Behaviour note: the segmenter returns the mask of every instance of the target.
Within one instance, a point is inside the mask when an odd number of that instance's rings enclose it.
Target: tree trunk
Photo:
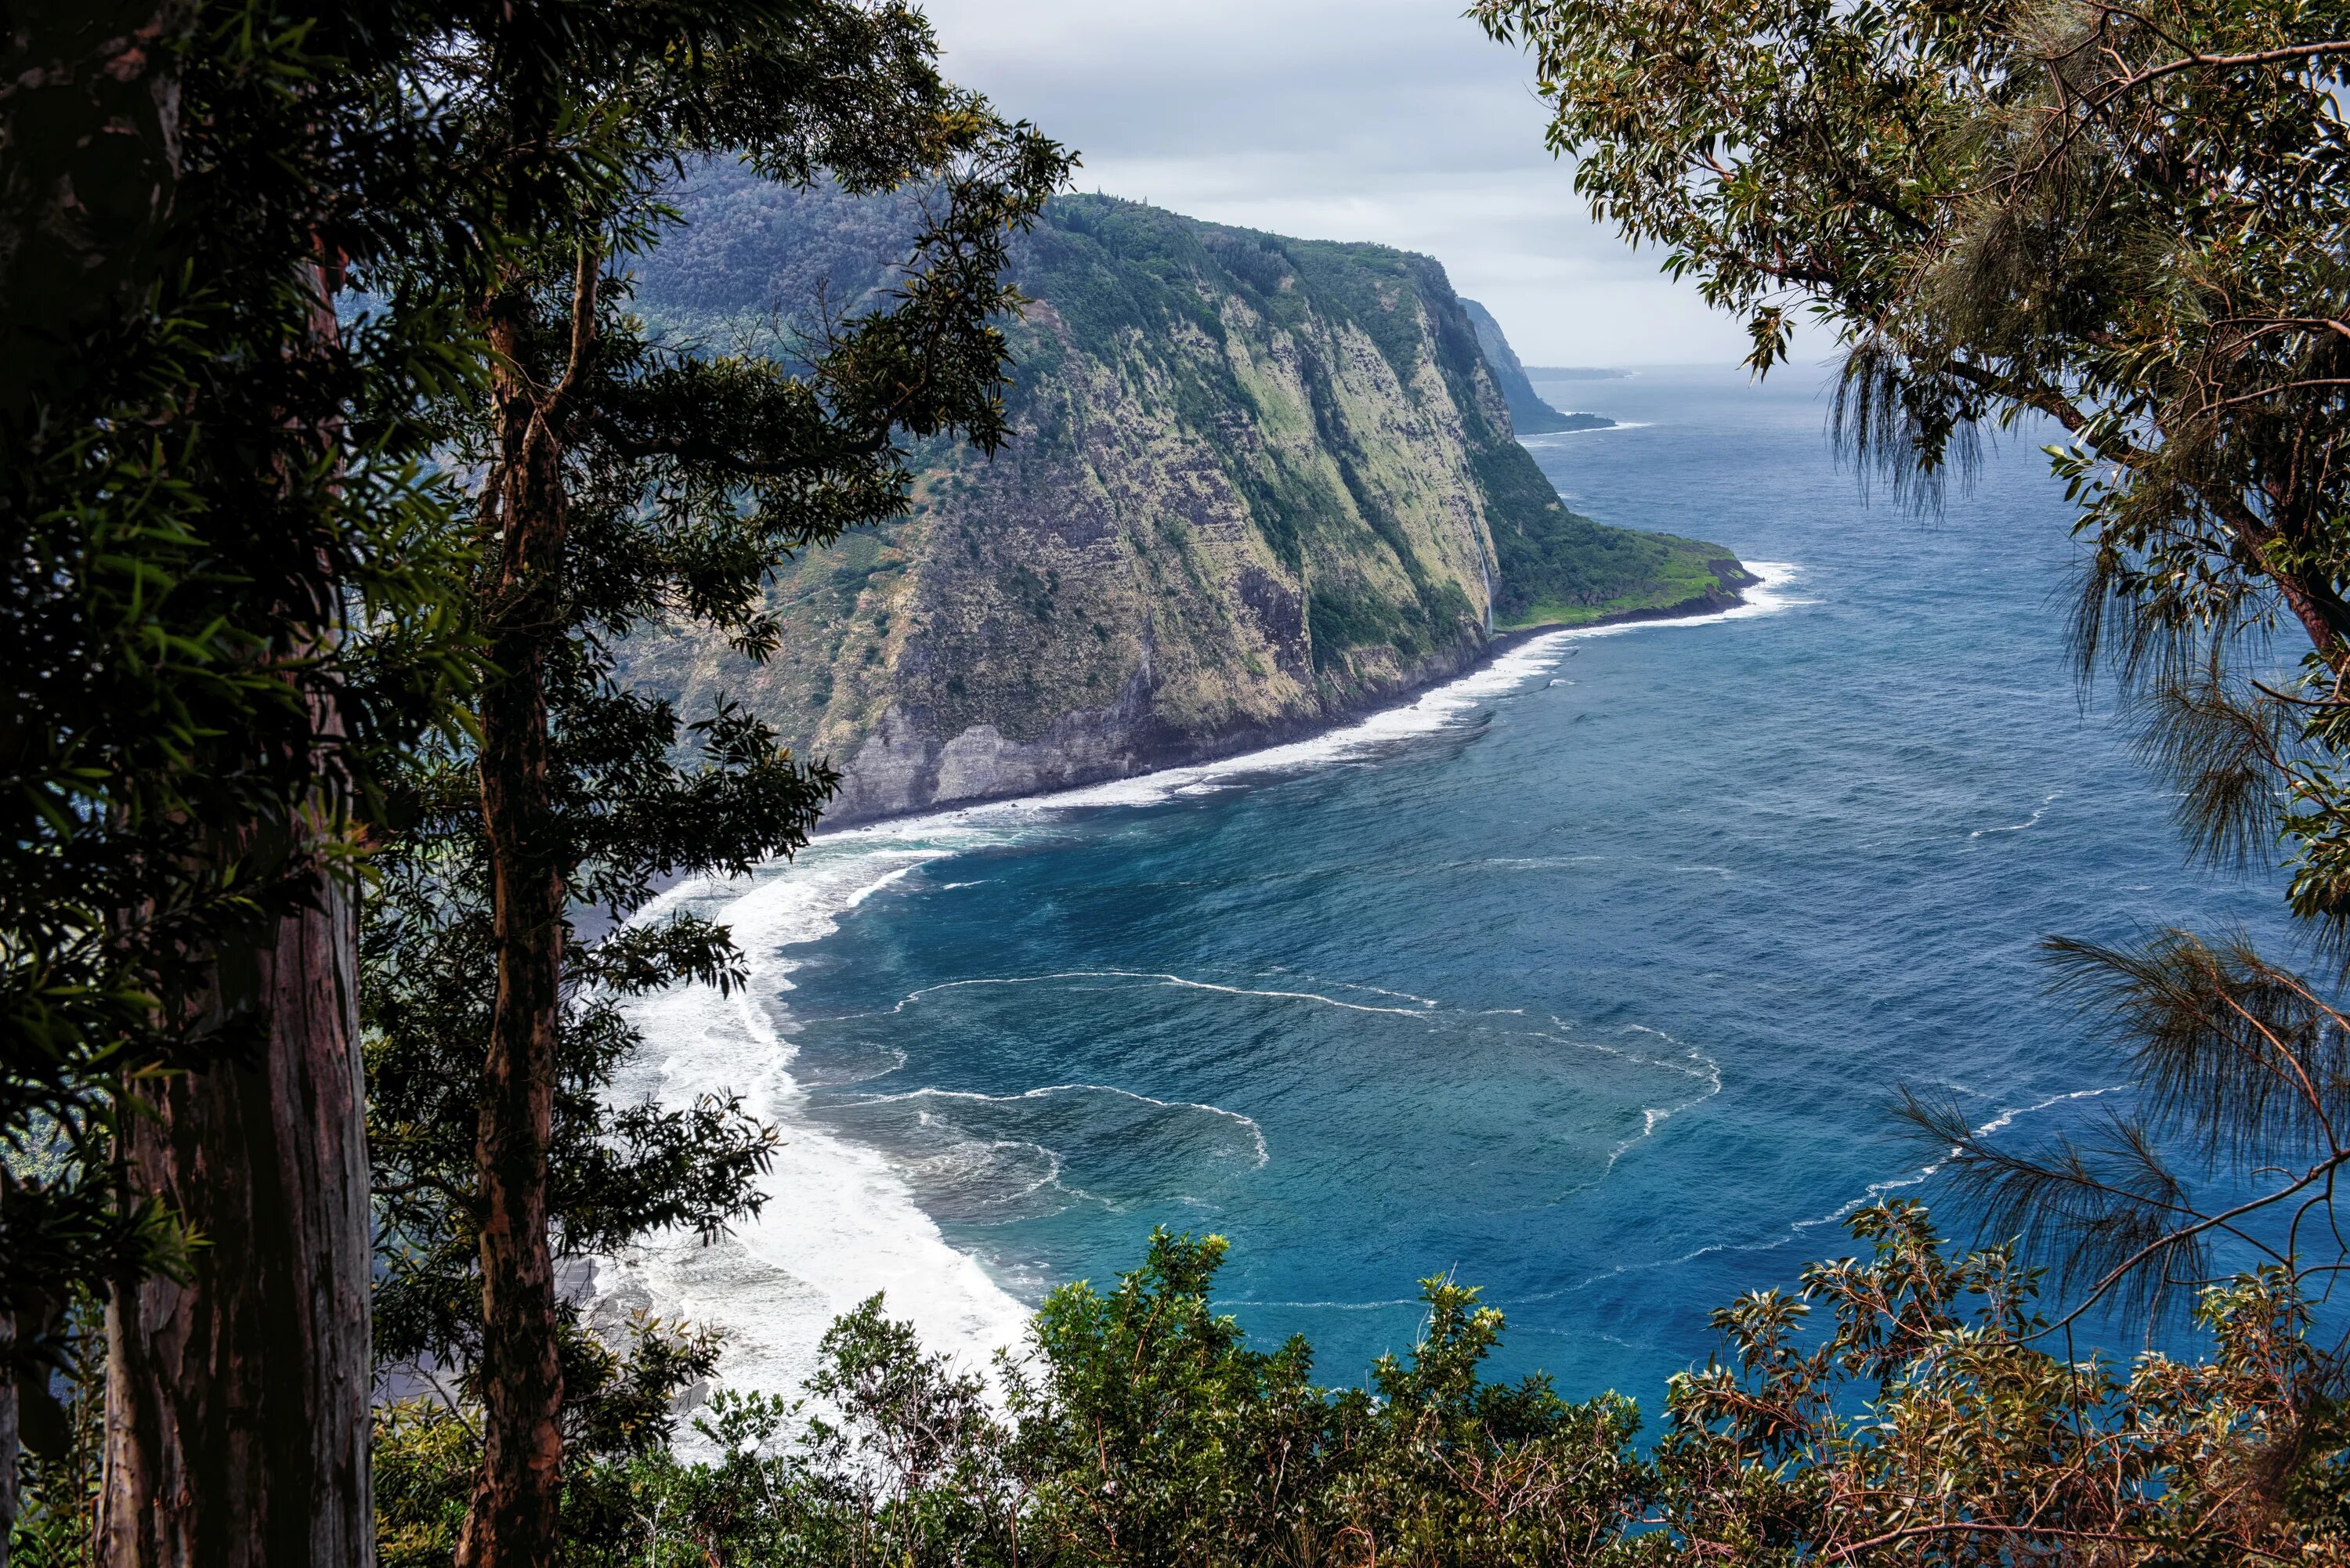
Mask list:
[[[149,1114],[130,1117],[120,1153],[128,1199],[156,1198],[202,1238],[183,1277],[118,1280],[108,1305],[108,1389],[98,1544],[101,1562],[123,1567],[371,1563],[374,1525],[369,1464],[370,1227],[356,1002],[356,921],[350,889],[338,878],[319,885],[315,908],[282,918],[224,967],[258,1023],[251,1055],[165,1080]],[[48,0],[12,10],[0,112],[14,133],[0,202],[0,408],[18,413],[35,387],[72,383],[94,321],[143,300],[149,282],[177,253],[156,244],[179,179],[181,49],[200,8],[187,0]],[[11,1400],[0,1466],[13,1490],[15,1440],[34,1406]],[[332,342],[334,317],[322,307],[320,337]],[[329,703],[316,714],[332,733],[338,714]],[[29,1337],[33,1320],[20,1317],[10,1332]]]
[[[164,258],[154,239],[171,209],[179,177],[180,93],[176,47],[192,20],[193,6],[171,0],[39,0],[13,5],[0,35],[0,142],[8,148],[0,173],[0,418],[14,426],[46,399],[66,400],[87,381],[92,334],[132,316]],[[8,1561],[8,1532],[19,1511],[25,1407],[18,1383],[46,1378],[38,1365],[19,1358],[49,1321],[40,1310],[0,1311],[0,1568]],[[29,1281],[0,1257],[6,1295],[45,1294],[57,1280]],[[11,1196],[0,1174],[0,1204]]]
[[[20,1428],[16,1372],[12,1354],[16,1338],[16,1314],[0,1311],[0,1568],[8,1568],[10,1534],[18,1515],[20,1490],[18,1473],[21,1450]]]
[[[484,1458],[457,1552],[459,1568],[543,1568],[553,1562],[558,1540],[562,1443],[559,1417],[563,1394],[546,1191],[562,976],[566,880],[550,795],[545,646],[559,635],[564,514],[560,449],[544,406],[517,372],[506,371],[501,389],[501,462],[491,486],[492,520],[503,529],[499,571],[487,594],[491,667],[480,703],[480,784],[493,879],[497,992],[484,1065],[476,1147],[484,1330],[477,1379],[484,1410]],[[494,319],[490,340],[509,366],[519,332]]]
[[[131,1117],[123,1162],[132,1193],[159,1197],[201,1236],[183,1281],[153,1276],[119,1283],[109,1304],[105,1469],[99,1524],[100,1560],[111,1568],[298,1568],[373,1563],[374,1524],[369,1458],[370,1233],[363,1091],[357,1046],[355,908],[348,887],[334,877],[321,886],[317,907],[282,918],[259,960],[256,996],[265,1035],[258,1062],[226,1061],[166,1080],[151,1115]]]

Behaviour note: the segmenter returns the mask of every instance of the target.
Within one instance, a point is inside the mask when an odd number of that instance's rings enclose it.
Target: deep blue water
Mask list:
[[[2161,921],[2275,927],[2273,889],[2187,868],[2162,794],[2099,702],[2084,705],[2066,662],[2069,512],[2038,451],[2014,441],[1932,522],[1863,503],[1828,452],[1815,372],[1784,369],[1762,390],[1733,372],[1667,372],[1546,387],[1553,401],[1627,421],[1621,430],[1537,439],[1531,448],[1571,505],[1605,522],[1693,535],[1795,569],[1774,614],[1590,638],[1442,724],[1305,766],[1126,792],[1126,803],[1014,813],[822,846],[793,873],[820,879],[861,855],[897,876],[862,879],[806,940],[765,948],[800,1116],[883,1159],[944,1236],[1024,1301],[1054,1282],[1130,1268],[1154,1224],[1231,1238],[1220,1296],[1259,1342],[1310,1335],[1326,1380],[1354,1380],[1419,1326],[1415,1281],[1450,1271],[1508,1315],[1501,1370],[1548,1369],[1571,1395],[1617,1386],[1654,1406],[1667,1375],[1709,1351],[1708,1310],[1849,1248],[1833,1218],[1881,1184],[1913,1181],[1932,1154],[1899,1138],[1887,1109],[1899,1084],[1949,1096],[2020,1140],[2099,1112],[2121,1075],[2064,1007],[2043,997],[2042,934],[2115,938]],[[762,1228],[790,1227],[790,1193]],[[1932,1179],[1889,1190],[1935,1200]]]

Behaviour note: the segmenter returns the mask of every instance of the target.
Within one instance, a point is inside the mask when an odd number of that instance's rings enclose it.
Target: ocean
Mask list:
[[[1155,1225],[1231,1240],[1216,1297],[1260,1345],[1307,1335],[1324,1382],[1356,1382],[1420,1325],[1416,1281],[1449,1273],[1507,1315],[1497,1374],[1544,1370],[1572,1397],[1617,1388],[1657,1408],[1668,1376],[1713,1349],[1708,1311],[1853,1248],[1838,1221],[1877,1193],[1937,1201],[1936,1152],[1903,1137],[1890,1109],[1901,1086],[1955,1099],[1998,1137],[2031,1142],[2126,1103],[2120,1068],[2068,1006],[2044,995],[2043,934],[2116,939],[2154,924],[2282,929],[2275,886],[2186,866],[2163,784],[2142,767],[2101,692],[2085,701],[2067,661],[2072,515],[2033,435],[2007,439],[1931,519],[1865,500],[1829,452],[1820,372],[1784,367],[1763,387],[1713,369],[1537,385],[1552,402],[1622,423],[1527,442],[1570,505],[1600,520],[1726,544],[1767,580],[1731,615],[1544,637],[1419,701],[1317,742],[1090,790],[845,832],[743,882],[679,888],[663,901],[730,921],[754,968],[747,992],[673,991],[639,1006],[649,1048],[625,1091],[675,1098],[731,1088],[785,1131],[764,1214],[713,1247],[667,1240],[598,1268],[607,1294],[726,1328],[728,1380],[778,1389],[796,1384],[828,1319],[877,1290],[936,1347],[980,1363],[1050,1287],[1134,1267]]]

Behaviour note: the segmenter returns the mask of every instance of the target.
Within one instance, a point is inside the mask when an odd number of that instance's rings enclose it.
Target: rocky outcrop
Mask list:
[[[754,666],[706,637],[648,634],[624,650],[629,678],[703,712],[725,693],[775,722],[802,753],[830,756],[846,774],[833,824],[1113,777],[1296,736],[1469,667],[1499,626],[1654,609],[1735,588],[1721,547],[1603,527],[1568,513],[1513,436],[1509,407],[1460,303],[1435,261],[1379,247],[1302,242],[1207,224],[1107,198],[1068,198],[1021,247],[1015,281],[1035,302],[1015,331],[1017,437],[991,459],[945,445],[925,452],[910,515],[793,563],[772,589],[785,643],[775,659]],[[647,312],[701,329],[760,302],[712,290],[711,269],[756,272],[757,245],[789,246],[792,275],[839,279],[855,269],[821,254],[828,236],[875,233],[871,204],[714,182],[683,202],[690,219],[722,230],[701,271],[640,282]]]

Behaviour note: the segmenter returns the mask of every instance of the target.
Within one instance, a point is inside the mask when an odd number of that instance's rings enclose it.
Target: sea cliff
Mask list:
[[[1496,318],[1479,302],[1464,297],[1459,301],[1476,335],[1486,366],[1503,392],[1515,433],[1521,436],[1612,428],[1617,422],[1606,417],[1583,411],[1562,412],[1539,397]]]
[[[756,666],[705,637],[643,635],[622,652],[629,678],[698,713],[729,695],[775,722],[802,753],[829,756],[845,774],[832,825],[962,802],[1048,790],[1232,753],[1308,732],[1467,669],[1508,628],[1729,605],[1745,577],[1725,548],[1601,525],[1569,512],[1514,438],[1507,397],[1441,267],[1432,259],[1374,245],[1300,241],[1206,223],[1107,197],[1059,200],[1018,249],[1014,279],[1033,302],[1011,335],[1019,367],[1010,405],[1018,434],[991,459],[942,442],[925,450],[909,516],[794,562],[773,585],[783,650]],[[837,307],[886,282],[878,264],[901,242],[909,213],[826,192],[776,193],[712,171],[679,199],[689,227],[638,283],[639,306],[665,327],[709,342],[790,317],[818,292]]]

